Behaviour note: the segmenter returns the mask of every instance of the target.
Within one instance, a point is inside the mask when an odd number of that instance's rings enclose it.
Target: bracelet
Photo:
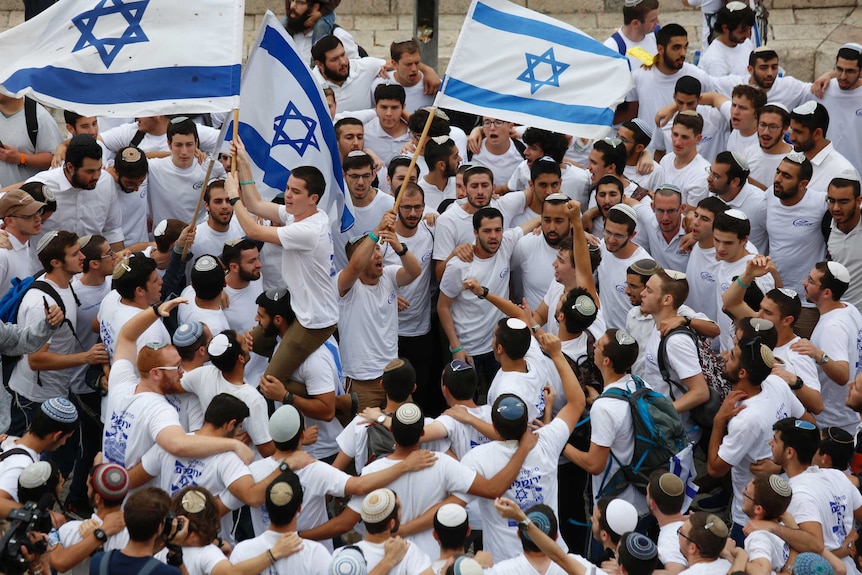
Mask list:
[[[255,184],[255,180],[251,179],[253,180],[240,181],[239,184],[242,185],[248,185]]]
[[[375,243],[379,242],[379,238],[372,230],[368,235]]]
[[[26,154],[22,152],[20,155],[19,164],[22,165],[26,165]]]
[[[748,289],[751,287],[751,283],[747,285],[743,283],[740,276],[737,276],[736,281],[740,287],[741,286],[744,289]]]
[[[465,349],[463,345],[454,349],[450,349],[450,353],[453,355]]]
[[[276,560],[270,549],[269,550],[268,548],[266,552],[271,563],[272,564],[274,565],[276,562]]]

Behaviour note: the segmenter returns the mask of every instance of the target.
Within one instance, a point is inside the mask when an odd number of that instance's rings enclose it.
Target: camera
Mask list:
[[[8,530],[0,541],[0,571],[9,575],[21,575],[27,571],[29,564],[27,559],[23,556],[21,548],[25,547],[30,554],[41,554],[46,552],[48,545],[46,540],[30,542],[29,533],[49,533],[53,526],[48,504],[40,503],[28,502],[23,507],[11,510],[6,519],[10,524]]]
[[[173,522],[177,517],[175,513],[171,511],[165,517],[163,524],[162,535],[167,537],[171,536],[172,531],[173,527]]]

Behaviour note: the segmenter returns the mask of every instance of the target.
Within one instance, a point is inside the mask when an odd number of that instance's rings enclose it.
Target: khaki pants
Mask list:
[[[795,322],[793,330],[799,337],[803,338],[810,339],[811,335],[819,320],[820,316],[818,309],[815,307],[803,307],[799,319]]]
[[[382,386],[382,376],[378,378],[370,380],[359,380],[348,377],[345,378],[345,393],[357,393],[359,404],[359,412],[368,407],[375,407],[384,408],[386,404],[386,396]]]
[[[286,384],[290,377],[308,357],[312,353],[324,343],[336,330],[336,325],[320,329],[308,329],[302,326],[298,321],[294,321],[283,337],[279,345],[273,350],[275,343],[275,338],[266,337],[258,326],[252,332],[255,353],[266,356],[272,356],[265,374],[273,376]]]

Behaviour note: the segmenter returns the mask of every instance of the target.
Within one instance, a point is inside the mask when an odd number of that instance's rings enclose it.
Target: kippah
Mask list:
[[[798,293],[794,290],[790,288],[777,288],[779,291],[781,293],[785,296],[792,299],[794,298],[798,298]]]
[[[576,299],[572,306],[572,310],[579,312],[582,316],[590,317],[596,314],[598,310],[594,301],[589,295],[579,295]]]
[[[158,237],[164,235],[166,231],[168,223],[166,219],[162,219],[156,226],[153,231],[154,237]]]
[[[330,565],[329,575],[367,575],[367,565],[361,550],[352,546],[348,546],[335,550],[332,561]]]
[[[662,492],[671,497],[676,497],[684,493],[685,486],[682,480],[678,476],[668,472],[660,476],[658,483],[658,485]]]
[[[742,220],[749,220],[746,214],[740,210],[735,208],[732,208],[725,211],[724,214],[735,219]]]
[[[300,429],[300,415],[297,409],[291,405],[284,405],[274,412],[269,421],[269,432],[273,440],[278,443],[285,443],[295,438]]]
[[[179,348],[184,348],[193,345],[203,334],[203,323],[195,321],[190,321],[180,325],[175,332],[172,338],[172,343]]]
[[[741,154],[735,151],[734,150],[731,154],[738,167],[744,170],[749,170],[749,165],[747,159]]]
[[[683,272],[675,270],[664,269],[665,273],[673,280],[683,280],[687,278],[687,275]]]
[[[788,483],[784,479],[777,475],[773,474],[769,478],[769,483],[772,490],[778,495],[784,497],[790,497],[792,494],[792,490]]]
[[[550,535],[551,527],[551,522],[549,517],[543,512],[538,510],[534,510],[526,514],[526,517],[542,531],[545,535]]]
[[[361,150],[353,150],[347,154],[347,157],[351,157],[368,156],[368,155],[365,151]]]
[[[36,249],[37,253],[41,253],[47,246],[50,242],[58,236],[58,231],[51,231],[46,234],[41,238],[37,244]]]
[[[857,43],[847,43],[843,45],[842,44],[841,49],[849,49],[855,51],[859,53],[862,53],[862,45],[861,45]]]
[[[79,247],[82,248],[86,247],[92,239],[93,235],[83,235],[85,236],[80,236],[77,241]]]
[[[795,114],[802,115],[809,115],[814,113],[817,109],[817,104],[814,100],[810,100],[796,107],[791,111]]]
[[[651,560],[657,556],[657,549],[655,544],[646,536],[636,532],[631,532],[625,540],[625,550],[634,558],[640,560]]]
[[[756,332],[767,331],[772,329],[776,326],[772,321],[761,318],[752,317],[749,320],[749,324],[752,329]]]
[[[639,5],[639,4],[643,2],[643,0],[624,0],[624,6],[627,7],[635,7]]]
[[[189,490],[183,496],[181,502],[182,507],[186,512],[194,514],[203,511],[206,505],[206,498],[202,492],[194,490]]]
[[[837,262],[833,261],[828,261],[827,266],[831,274],[839,281],[850,284],[850,276],[849,272],[845,266]]]
[[[638,522],[638,514],[636,509],[630,502],[620,499],[615,499],[610,502],[607,507],[605,513],[606,522],[614,533],[621,535],[634,530]]]
[[[784,159],[792,162],[798,164],[802,164],[806,160],[806,156],[803,152],[795,151],[795,150],[790,152],[786,155]]]
[[[631,345],[636,343],[636,340],[627,332],[621,329],[620,329],[615,333],[615,338],[618,344],[625,346]]]
[[[278,481],[269,488],[268,496],[268,500],[275,505],[279,507],[282,507],[290,503],[294,497],[294,488],[286,481]]]
[[[633,222],[636,224],[638,223],[638,219],[635,210],[630,206],[624,203],[620,203],[613,206],[609,211],[620,211]]]
[[[59,397],[52,398],[42,403],[41,408],[42,412],[55,421],[61,423],[75,423],[78,419],[78,413],[76,407],[66,398]]]
[[[213,337],[208,346],[208,352],[210,356],[219,357],[223,355],[232,345],[232,344],[228,338],[223,332]]]
[[[639,259],[630,266],[638,275],[652,275],[662,268],[657,262],[651,259]]]
[[[673,184],[667,183],[663,183],[656,188],[656,190],[667,190],[675,192],[680,195],[682,195],[682,190],[677,186]]]
[[[511,396],[500,399],[496,409],[497,413],[506,420],[510,421],[514,421],[522,417],[526,414],[526,406],[524,402],[516,396]]]
[[[651,139],[653,135],[653,131],[647,122],[640,118],[635,118],[631,120],[641,131]]]
[[[754,53],[771,52],[775,52],[775,48],[765,45],[767,44],[764,44],[760,46],[751,51]]]
[[[775,363],[775,358],[773,352],[767,345],[761,344],[760,347],[760,355],[761,359],[766,367],[770,369],[774,367]]]
[[[788,109],[785,105],[780,102],[774,101],[776,102],[767,102],[766,106],[773,106],[781,109],[787,113],[789,114],[789,110]]]
[[[468,517],[466,509],[459,505],[450,503],[442,506],[437,510],[436,515],[437,522],[444,527],[454,527],[462,525],[467,521]]]
[[[704,525],[704,529],[714,536],[722,538],[726,538],[729,532],[727,526],[721,518],[713,514],[709,514]]]
[[[732,1],[725,5],[728,11],[732,12],[743,9],[747,7],[744,3],[737,1]]]
[[[211,271],[219,267],[217,260],[211,255],[202,255],[195,263],[193,269],[200,272],[206,272]]]
[[[514,330],[523,330],[527,329],[527,324],[522,320],[515,318],[509,318],[506,322],[507,327]]]
[[[545,202],[558,202],[556,201],[568,202],[569,198],[565,194],[559,193],[554,193],[549,195],[545,198]]]
[[[131,147],[122,148],[120,155],[123,161],[130,163],[136,163],[142,159],[143,155],[139,149],[135,147]]]
[[[45,485],[50,477],[52,469],[51,464],[46,461],[38,461],[31,464],[22,471],[18,478],[18,484],[23,488],[30,489],[34,489]]]
[[[690,116],[694,117],[695,116],[700,116],[700,114],[695,110],[683,110],[678,112],[678,115]]]
[[[453,565],[453,571],[454,575],[483,575],[484,571],[479,563],[473,558],[466,556],[462,556],[457,559]]]
[[[93,490],[104,499],[110,501],[120,501],[126,496],[129,486],[129,478],[127,472],[122,466],[112,463],[107,463],[97,466],[93,473],[92,480]]]
[[[810,552],[806,552],[798,555],[793,566],[793,571],[795,575],[834,575],[834,570],[827,560],[817,554]]]
[[[361,518],[364,522],[373,524],[378,523],[390,515],[394,510],[396,506],[396,495],[389,489],[384,488],[373,491],[365,497],[361,507]]]
[[[860,178],[859,174],[856,170],[852,169],[845,169],[838,173],[833,179],[842,179],[860,182]]]
[[[439,136],[436,136],[429,139],[438,145],[442,145],[451,140],[450,136],[448,135],[443,135]]]
[[[418,406],[412,403],[405,403],[396,410],[395,417],[400,423],[407,425],[411,425],[421,420],[422,416],[422,412]]]

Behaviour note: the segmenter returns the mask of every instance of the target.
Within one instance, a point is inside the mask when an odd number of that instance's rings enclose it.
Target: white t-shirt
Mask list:
[[[367,285],[358,278],[348,292],[339,298],[339,317],[340,349],[344,372],[347,377],[360,380],[370,380],[380,377],[387,363],[398,357],[398,342],[397,275],[402,266],[385,266],[377,284]]]
[[[788,479],[793,495],[787,511],[792,514],[797,523],[814,522],[820,523],[825,549],[835,550],[843,547],[845,538],[854,529],[854,513],[862,504],[862,496],[842,471],[831,469],[822,469],[816,466],[810,466],[802,473]],[[847,573],[858,573],[852,557],[846,557],[841,560],[847,568]]]
[[[655,66],[649,68],[639,67],[632,69],[632,76],[634,83],[634,88],[626,97],[626,101],[639,101],[638,116],[652,126],[655,122],[655,116],[659,108],[672,103],[674,91],[677,80],[684,76],[693,76],[701,82],[702,92],[713,91],[713,83],[711,77],[702,70],[691,64],[685,62],[681,69],[670,75],[666,75]]]
[[[10,495],[13,500],[17,502],[18,484],[18,479],[21,473],[25,469],[31,464],[40,460],[40,454],[28,447],[22,444],[15,443],[18,438],[10,436],[0,446],[0,453],[15,449],[23,449],[26,453],[17,453],[6,458],[0,468],[0,490]]]
[[[97,316],[101,303],[111,290],[110,281],[105,281],[99,286],[91,286],[82,284],[79,275],[79,279],[74,280],[71,285],[81,304],[77,309],[76,325],[81,325],[81,331],[76,333],[83,349],[89,349],[98,342],[98,334],[91,329],[93,319]],[[72,393],[89,393],[93,391],[84,381],[84,376],[89,366],[84,365],[73,368]]]
[[[212,544],[198,547],[183,546],[183,563],[188,575],[207,575],[211,574],[218,563],[229,560],[219,548]]]
[[[494,176],[493,180],[494,186],[502,186],[507,184],[510,178],[524,158],[522,154],[517,149],[513,141],[509,140],[507,150],[502,154],[496,154],[491,152],[486,145],[488,141],[483,139],[479,153],[473,155],[471,161],[482,165],[490,169]],[[508,134],[501,137],[508,138]]]
[[[743,153],[748,148],[753,145],[759,145],[759,137],[756,130],[748,136],[743,136],[741,132],[737,129],[733,129],[728,136],[726,147],[728,151],[739,153]]]
[[[408,540],[408,547],[405,555],[399,563],[395,565],[393,569],[389,571],[389,575],[413,575],[420,574],[431,566],[431,560],[428,555]],[[369,572],[378,565],[385,555],[384,543],[374,543],[362,540],[355,544],[362,550],[367,564],[367,568]]]
[[[246,383],[235,385],[226,380],[219,369],[211,365],[205,365],[184,374],[180,383],[185,390],[196,395],[200,402],[203,412],[205,412],[213,398],[220,393],[228,393],[242,400],[249,408],[250,414],[242,423],[242,429],[246,431],[255,445],[262,445],[272,440],[269,432],[267,407],[265,398],[253,387]],[[203,425],[202,421],[190,421],[191,432],[198,429]]]
[[[769,246],[766,225],[766,193],[747,182],[740,190],[736,197],[731,200],[724,200],[730,207],[741,210],[749,219],[751,230],[748,240],[756,246],[760,253],[765,253]]]
[[[812,83],[802,81],[794,77],[787,75],[776,77],[771,87],[766,93],[768,102],[782,103],[789,111],[806,102],[814,99],[811,89]],[[713,78],[716,91],[721,93],[731,99],[733,88],[740,84],[748,84],[759,88],[752,80],[747,72],[742,75],[732,75]]]
[[[641,48],[649,54],[654,56],[657,52],[657,44],[654,32],[647,33],[641,41],[636,42],[628,38],[624,33],[622,29],[618,29],[616,32],[623,43],[625,48],[624,52],[620,52],[619,45],[614,36],[609,37],[602,43],[607,47],[617,52],[627,56],[630,63],[630,69],[634,70],[643,65],[643,61],[636,57],[628,53],[634,48]]]
[[[594,401],[590,411],[591,427],[591,443],[610,449],[614,457],[609,456],[606,469],[592,477],[593,493],[594,501],[599,501],[604,477],[610,478],[619,468],[619,462],[625,465],[630,463],[634,452],[634,433],[632,419],[628,403],[610,396],[607,401]],[[639,516],[649,512],[645,496],[636,490],[634,486],[630,485],[617,496],[618,497],[633,504],[638,511]],[[604,389],[619,389],[634,392],[636,388],[634,381],[628,376],[615,382],[606,383]]]
[[[79,532],[79,528],[83,521],[69,521],[65,523],[57,530],[60,541],[64,548],[68,548],[84,540]],[[120,550],[128,544],[129,538],[127,530],[123,529],[122,531],[108,537],[107,541],[101,546],[104,551]],[[89,556],[65,573],[71,575],[89,575],[89,569],[91,561]],[[90,519],[98,525],[102,525],[103,521],[97,514],[93,513]]]
[[[479,432],[472,425],[460,423],[448,415],[443,414],[439,416],[435,421],[445,427],[451,444],[451,450],[460,461],[474,447],[488,443],[490,440]],[[488,423],[491,423],[491,405],[486,404],[471,408],[465,408],[471,414]]]
[[[156,444],[145,453],[141,461],[144,470],[147,474],[155,477],[155,483],[172,497],[184,488],[192,485],[204,487],[217,497],[238,479],[250,474],[248,468],[234,452],[230,451],[200,458],[189,458],[172,455]]]
[[[638,218],[639,230],[633,241],[650,253],[655,261],[665,269],[684,271],[686,269],[690,253],[680,249],[680,241],[686,232],[681,223],[679,227],[669,243],[666,239],[659,226],[654,212],[650,204],[639,203],[635,208]]]
[[[338,345],[335,341],[334,337],[330,337],[326,342],[311,353],[295,372],[291,375],[290,379],[305,384],[309,396],[321,395],[332,392],[337,396],[343,394],[341,365]],[[314,444],[304,447],[314,458],[325,458],[337,453],[339,448],[336,439],[339,434],[343,431],[343,427],[337,418],[327,421],[319,420],[305,415],[305,422],[306,428],[318,425],[318,439]],[[308,510],[304,504],[304,514]]]
[[[698,153],[688,164],[681,168],[677,168],[674,163],[676,156],[673,152],[668,152],[660,161],[666,183],[675,185],[682,190],[683,203],[691,206],[695,206],[708,195],[708,189],[706,176],[711,163]]]
[[[680,575],[726,575],[729,571],[731,567],[731,563],[722,557],[710,562],[698,563],[680,572]]]
[[[440,284],[440,291],[452,299],[451,310],[455,330],[461,344],[471,356],[492,352],[491,340],[496,322],[503,317],[502,313],[472,293],[463,289],[463,282],[471,278],[476,278],[482,286],[486,286],[491,292],[507,299],[509,291],[510,260],[516,244],[523,235],[521,228],[513,228],[504,232],[498,251],[489,258],[474,257],[472,262],[465,262],[456,257],[451,258],[447,263]]]
[[[436,453],[437,459],[432,467],[404,474],[387,486],[398,494],[401,504],[401,522],[405,523],[418,517],[430,508],[444,500],[448,495],[461,493],[469,490],[476,478],[476,471],[443,453]],[[439,545],[434,538],[432,529],[427,529],[405,538],[429,556],[439,554]],[[364,467],[362,475],[393,467],[401,462],[385,456]],[[365,497],[357,495],[352,497],[349,503],[351,509],[359,513]]]
[[[363,57],[358,59],[350,59],[348,77],[339,85],[326,79],[317,67],[312,70],[312,74],[318,85],[327,85],[333,90],[339,113],[374,108],[371,88],[381,68],[387,62],[382,59],[371,57]]]
[[[558,492],[557,471],[560,455],[570,435],[568,425],[560,419],[554,419],[550,424],[538,430],[539,438],[538,444],[529,452],[516,479],[503,496],[516,502],[523,511],[538,503],[549,505],[558,517]],[[495,510],[492,499],[476,498],[483,522],[483,538],[485,549],[491,553],[497,562],[517,556],[522,548],[517,535],[517,527],[514,521],[501,518]],[[491,478],[504,468],[518,448],[518,440],[506,441],[495,441],[475,447],[463,458],[462,463],[487,478]],[[462,499],[469,500],[470,496],[457,494]]]
[[[484,575],[563,575],[567,572],[551,560],[545,572],[540,572],[534,568],[525,555],[521,554],[509,559],[497,562],[490,568],[484,570]],[[587,573],[591,573],[588,567]]]
[[[189,168],[180,168],[173,164],[172,157],[164,157],[150,160],[147,180],[149,201],[153,220],[156,224],[164,219],[175,218],[187,223],[191,221],[208,168],[208,162],[200,163],[194,160]],[[215,162],[211,177],[222,177],[226,174],[220,162]],[[196,224],[201,225],[206,217],[206,212],[201,209]]]
[[[670,563],[676,563],[686,567],[688,563],[680,549],[678,530],[684,525],[684,521],[675,521],[660,527],[659,533],[656,545],[658,553],[658,559],[666,566]]]
[[[330,327],[336,324],[338,319],[338,295],[334,280],[335,270],[333,263],[334,252],[328,217],[322,210],[298,222],[281,206],[278,211],[285,226],[277,228],[282,247],[282,280],[291,293],[291,307],[301,325],[307,329],[320,329]]]
[[[108,417],[105,421],[103,447],[103,454],[106,461],[119,464],[127,468],[133,467],[154,444],[159,433],[167,428],[175,426],[180,427],[180,422],[176,411],[166,400],[163,395],[150,392],[133,393],[139,380],[134,366],[128,360],[118,360],[113,364],[109,378]]]
[[[784,345],[775,347],[773,351],[775,357],[781,359],[784,363],[784,369],[796,375],[802,379],[805,386],[820,392],[821,388],[817,366],[812,358],[806,355],[801,354],[791,349],[794,343],[802,339],[797,336]]]
[[[631,302],[625,293],[626,281],[626,271],[629,266],[638,260],[652,257],[647,251],[638,246],[631,256],[623,259],[608,251],[603,239],[600,244],[602,259],[597,271],[600,289],[599,295],[602,309],[605,315],[605,320],[608,328],[624,329],[628,312],[631,307]]]
[[[113,359],[114,350],[120,330],[127,321],[142,311],[142,309],[124,304],[116,291],[112,290],[104,299],[97,315],[100,326],[100,336],[108,354]],[[155,320],[136,341],[136,346],[138,350],[148,343],[172,344],[170,336],[161,320]]]
[[[653,170],[648,174],[642,174],[638,173],[636,165],[626,165],[624,169],[623,176],[627,179],[648,190],[654,190],[664,182],[664,176],[662,168],[658,162],[653,161]]]
[[[786,155],[786,153],[770,154],[764,152],[758,142],[750,146],[743,151],[743,155],[748,162],[751,178],[768,187],[773,183],[777,167]]]
[[[234,216],[230,220],[228,230],[223,232],[214,230],[206,221],[197,227],[194,241],[192,249],[196,257],[208,254],[220,258],[226,242],[232,240],[243,238],[246,234]]]
[[[181,304],[178,308],[178,320],[180,324],[194,321],[202,323],[208,327],[213,335],[217,335],[223,331],[230,329],[230,325],[223,311],[220,309],[213,310],[199,307],[195,301],[196,293],[193,287],[190,285],[185,287],[181,293],[181,297],[186,298],[188,303]]]
[[[707,72],[710,76],[717,77],[729,75],[744,75],[748,73],[749,57],[753,48],[750,38],[740,44],[730,47],[716,38],[708,47],[699,60],[698,67]]]
[[[228,322],[229,328],[234,330],[239,333],[243,333],[256,326],[255,316],[258,309],[256,302],[257,297],[263,292],[262,280],[258,279],[250,282],[248,286],[238,289],[233,288],[228,285],[225,286],[224,290],[229,299],[229,306],[221,310]]]
[[[549,385],[557,392],[562,391],[562,386],[559,375],[555,367],[544,354],[535,338],[531,338],[530,347],[525,356],[527,367],[527,372],[498,370],[488,390],[487,405],[493,405],[499,396],[506,394],[513,394],[519,397],[527,406],[528,416],[529,421],[539,417],[546,408],[543,390],[544,386]]]
[[[122,213],[114,189],[114,182],[112,177],[106,170],[102,171],[95,188],[91,190],[87,190],[74,187],[67,178],[63,166],[36,174],[28,180],[42,182],[54,193],[57,203],[57,209],[54,215],[43,223],[39,239],[49,232],[63,230],[74,232],[79,236],[98,234],[103,236],[111,243],[123,241]]]
[[[332,226],[332,232],[334,255],[335,269],[340,271],[347,266],[346,246],[349,240],[370,232],[376,228],[387,211],[392,209],[394,205],[394,197],[377,190],[369,205],[362,207],[352,206],[352,201],[349,197],[346,201],[350,202],[355,220],[353,227],[345,232],[340,232],[340,222],[336,221]]]
[[[855,278],[862,278],[862,258],[857,256],[862,252],[862,218],[858,224],[847,234],[838,229],[834,221],[832,222],[828,245],[829,254],[833,260],[845,266],[853,279],[841,300],[852,304],[862,310],[862,282]]]
[[[805,412],[804,408],[784,381],[770,374],[761,385],[761,392],[740,402],[745,408],[730,420],[727,426],[727,433],[724,437],[718,451],[718,456],[725,462],[732,466],[731,477],[733,488],[733,499],[731,509],[731,516],[735,524],[744,525],[748,523],[748,517],[742,510],[743,491],[754,475],[750,469],[751,464],[763,459],[771,458],[772,454],[769,442],[773,435],[772,427],[775,422],[786,417],[801,417]]]
[[[722,312],[723,306],[722,296],[729,288],[734,278],[744,274],[747,262],[755,257],[755,254],[748,253],[735,262],[718,261],[716,268],[716,295],[717,315],[716,320],[721,331],[719,338],[720,347],[721,351],[730,351],[734,346],[733,337],[735,333],[731,319],[727,314]],[[764,294],[775,287],[773,277],[768,274],[755,279],[755,283]]]
[[[716,273],[717,261],[715,257],[715,247],[703,249],[696,242],[692,247],[688,264],[685,270],[689,286],[689,293],[686,304],[696,311],[703,313],[712,320],[716,320],[719,310],[715,296],[716,288]]]
[[[843,90],[838,87],[837,79],[833,78],[820,102],[828,109],[831,126],[841,127],[828,132],[834,148],[859,170],[862,170],[862,145],[857,137],[851,135],[858,134],[862,126],[862,116],[858,112],[862,107],[862,88],[858,87],[850,90]]]
[[[521,237],[516,246],[512,258],[512,268],[520,270],[521,292],[526,299],[531,309],[536,309],[541,302],[551,283],[555,281],[553,263],[559,249],[548,244],[543,234],[538,235],[531,233]]]
[[[432,260],[434,238],[432,230],[423,222],[419,223],[413,236],[408,237],[397,235],[399,241],[405,244],[419,262],[421,269],[420,275],[406,286],[397,287],[397,295],[409,301],[409,306],[398,313],[398,335],[404,337],[413,337],[428,334],[431,328],[431,282],[434,277],[434,266]],[[401,266],[401,259],[392,248],[385,249],[384,265],[388,267],[394,265]]]
[[[394,137],[384,130],[376,114],[374,119],[364,124],[364,145],[376,153],[380,158],[384,165],[388,166],[392,158],[400,154],[404,146],[412,142],[412,135],[403,119],[401,121],[404,131],[401,135]]]
[[[813,167],[813,174],[808,186],[809,189],[814,190],[826,191],[830,182],[836,175],[845,170],[855,170],[856,168],[841,154],[836,149],[831,141],[816,155],[810,159]]]
[[[129,122],[99,133],[106,148],[115,153],[119,152],[123,148],[129,146],[138,131],[138,126],[136,122]],[[212,152],[220,141],[220,130],[199,124],[196,127],[199,139],[199,148],[206,152]],[[166,134],[156,135],[146,133],[137,147],[145,152],[160,151],[170,152]]]
[[[9,383],[9,387],[29,400],[40,403],[55,397],[68,397],[70,389],[70,379],[74,374],[74,368],[38,371],[31,369],[29,361],[29,354],[25,354],[15,365]],[[45,300],[50,307],[58,302],[49,293],[36,289],[32,289],[23,296],[18,312],[18,325],[24,327],[36,326],[45,320]],[[65,323],[53,331],[48,342],[51,353],[70,354],[83,351],[69,325]],[[68,287],[64,289],[43,275],[38,279],[48,283],[61,298],[66,312],[66,319],[70,321],[73,329],[77,334],[77,305],[72,290]]]
[[[441,202],[446,199],[455,199],[457,195],[456,181],[454,176],[448,178],[446,186],[442,192],[436,185],[427,181],[423,175],[416,183],[422,188],[424,195],[425,203],[427,207],[437,211]]]
[[[472,220],[474,215],[469,213],[459,205],[452,205],[435,221],[435,238],[433,254],[433,260],[445,261],[456,247],[465,243],[475,243],[475,236]],[[509,192],[497,200],[491,200],[490,206],[499,209],[503,215],[504,219],[503,223],[504,227],[511,227],[515,217],[526,209],[526,196],[521,192]]]
[[[0,298],[11,288],[11,280],[16,277],[20,279],[24,279],[32,274],[34,270],[32,269],[33,263],[31,257],[31,248],[29,240],[22,243],[13,235],[9,233],[8,238],[13,248],[0,250]]]
[[[126,192],[114,181],[114,190],[120,209],[122,217],[122,229],[126,246],[141,242],[148,242],[147,220],[149,209],[147,185],[143,182],[135,192]]]
[[[27,131],[26,114],[23,106],[18,112],[7,116],[5,113],[0,113],[0,132],[3,144],[17,149],[19,153],[32,154],[46,152],[53,153],[62,140],[57,123],[48,111],[41,104],[36,103],[36,118],[38,129],[35,148]],[[0,163],[0,188],[24,181],[38,173],[40,169],[25,165],[20,165],[17,161],[13,163],[4,162]]]
[[[261,575],[277,575],[289,573],[294,573],[306,575],[328,575],[331,556],[323,545],[315,541],[302,539],[302,550],[287,557],[280,559],[262,571]],[[271,549],[283,534],[269,530],[260,536],[238,543],[231,553],[230,561],[235,564],[262,554]]]
[[[787,562],[789,558],[789,547],[786,542],[774,534],[764,530],[758,530],[753,532],[745,538],[744,547],[749,556],[749,561],[753,561],[757,559],[767,559],[773,572],[778,572]]]
[[[860,342],[862,342],[862,315],[853,305],[844,304],[844,306],[821,315],[810,338],[811,342],[829,356],[831,361],[845,361],[849,363],[849,372],[851,382],[859,368],[860,356]],[[820,366],[817,371],[820,383],[824,409],[814,417],[820,427],[835,426],[842,427],[854,436],[859,420],[858,414],[846,406],[847,386],[835,383]]]
[[[776,265],[783,282],[784,287],[792,289],[802,296],[803,307],[814,307],[803,298],[805,293],[802,283],[816,263],[825,259],[825,242],[820,228],[823,215],[826,210],[825,193],[809,188],[800,202],[792,206],[785,206],[774,195],[772,185],[766,191],[766,224],[769,242],[769,253]]]

